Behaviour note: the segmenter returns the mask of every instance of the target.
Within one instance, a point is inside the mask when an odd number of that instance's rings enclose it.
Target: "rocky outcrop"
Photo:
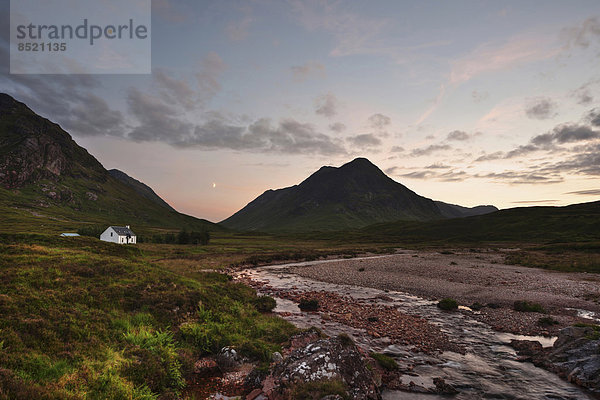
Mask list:
[[[600,326],[575,326],[562,329],[559,333],[558,338],[552,348],[543,348],[538,341],[512,340],[511,345],[517,352],[521,361],[530,361],[535,365],[556,373],[570,382],[586,388],[596,394],[600,395]]]
[[[336,382],[346,389],[346,395],[353,399],[381,399],[380,395],[371,371],[367,368],[362,355],[354,343],[346,337],[341,337],[324,339],[315,337],[314,332],[309,332],[292,339],[295,343],[304,345],[290,352],[286,358],[272,367],[269,374],[263,381],[259,392],[255,390],[254,395],[261,395],[271,400],[280,400],[293,398],[293,393],[304,385],[315,385],[312,390],[316,390],[322,383],[326,388],[328,383]],[[309,344],[305,345],[305,336],[309,339],[318,339]],[[334,392],[327,394],[336,396]]]
[[[8,95],[0,93],[0,119],[2,123],[0,130],[0,185],[10,189],[19,188],[29,183],[33,183],[45,179],[57,181],[61,176],[67,175],[76,177],[83,176],[101,181],[107,180],[107,173],[99,162],[84,149],[76,144],[69,134],[58,125],[34,113],[24,104],[17,101]]]

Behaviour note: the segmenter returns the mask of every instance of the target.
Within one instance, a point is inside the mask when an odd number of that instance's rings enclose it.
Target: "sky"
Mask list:
[[[266,190],[296,185],[324,165],[339,166],[357,157],[367,157],[393,179],[426,197],[465,206],[492,204],[500,208],[539,205],[564,205],[600,199],[600,3],[596,0],[548,1],[443,1],[247,0],[243,1],[153,0],[152,5],[152,75],[20,75],[8,73],[9,1],[0,0],[2,35],[0,39],[0,90],[27,104],[34,111],[59,124],[108,169],[117,168],[147,184],[178,211],[214,221],[225,219]]]

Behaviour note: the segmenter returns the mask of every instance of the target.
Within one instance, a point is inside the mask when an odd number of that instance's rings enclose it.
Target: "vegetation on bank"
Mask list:
[[[277,317],[259,312],[268,310],[272,304],[268,299],[261,300],[252,289],[232,281],[224,274],[198,271],[191,276],[151,262],[144,246],[123,246],[85,237],[63,238],[41,235],[0,234],[0,353],[0,398],[19,399],[43,398],[54,399],[168,399],[185,395],[184,386],[192,371],[194,362],[203,355],[215,353],[223,346],[234,346],[243,355],[258,361],[267,360],[295,330],[292,325]]]

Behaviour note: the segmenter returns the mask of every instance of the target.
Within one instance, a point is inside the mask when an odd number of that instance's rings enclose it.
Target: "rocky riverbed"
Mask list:
[[[525,399],[588,399],[592,395],[551,373],[522,360],[510,346],[511,340],[539,340],[541,348],[553,345],[553,335],[566,325],[578,322],[594,322],[599,304],[589,300],[598,295],[599,288],[592,275],[560,274],[502,264],[502,255],[495,252],[471,254],[450,254],[405,252],[397,255],[341,260],[332,260],[261,267],[236,273],[236,278],[276,298],[278,305],[275,311],[300,327],[317,326],[333,338],[342,332],[348,332],[365,355],[374,350],[390,355],[397,361],[399,374],[382,383],[384,399],[438,399],[439,387],[449,387],[457,391],[455,399],[472,399],[485,397]],[[550,315],[512,310],[516,299],[539,303],[550,312],[554,322],[549,326],[540,323],[540,318]],[[454,297],[463,305],[487,305],[478,311],[463,306],[457,312],[445,312],[436,307],[437,298]],[[301,311],[297,306],[304,300],[316,300],[319,305],[314,312]],[[526,334],[545,335],[533,337]],[[497,283],[497,290],[490,286]],[[593,319],[582,319],[583,315]]]

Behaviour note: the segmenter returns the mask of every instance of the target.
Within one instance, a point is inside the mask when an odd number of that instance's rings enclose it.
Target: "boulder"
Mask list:
[[[561,330],[552,348],[543,348],[539,342],[533,341],[512,340],[511,345],[518,352],[520,361],[531,361],[535,365],[556,373],[570,382],[589,389],[593,393],[600,394],[600,326],[591,326],[568,327]]]
[[[341,381],[347,388],[349,398],[360,400],[381,399],[380,394],[374,380],[372,372],[367,368],[359,351],[355,344],[339,338],[318,339],[305,346],[295,349],[281,362],[274,365],[269,375],[264,381],[262,391],[269,399],[288,399],[297,385],[313,382],[334,381]]]

